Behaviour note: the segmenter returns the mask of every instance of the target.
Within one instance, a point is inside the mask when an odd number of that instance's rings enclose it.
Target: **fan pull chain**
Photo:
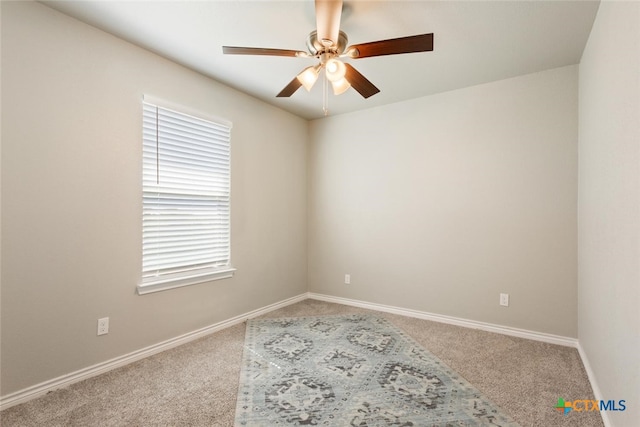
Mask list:
[[[328,79],[326,75],[326,70],[324,74],[323,85],[323,108],[324,116],[328,116],[329,111],[328,106]]]

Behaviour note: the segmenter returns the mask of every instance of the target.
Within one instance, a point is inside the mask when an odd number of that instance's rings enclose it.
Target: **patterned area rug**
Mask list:
[[[476,426],[480,425],[517,426],[515,422],[485,398],[474,387],[384,318],[371,315],[350,315],[295,318],[248,320],[235,422],[235,426],[355,426],[360,427],[395,426],[399,427],[420,426]]]

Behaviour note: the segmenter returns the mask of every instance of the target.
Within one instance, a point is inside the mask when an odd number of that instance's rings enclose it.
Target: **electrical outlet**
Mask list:
[[[109,317],[104,317],[106,318],[102,318],[98,319],[97,334],[97,335],[101,335],[108,334],[109,330]]]
[[[500,305],[503,306],[509,306],[509,294],[503,293],[501,293],[500,296]]]
[[[350,274],[345,274],[345,276],[344,283],[347,284],[351,284],[351,278]]]

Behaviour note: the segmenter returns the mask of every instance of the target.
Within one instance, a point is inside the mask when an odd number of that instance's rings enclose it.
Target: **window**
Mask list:
[[[142,262],[142,280],[138,287],[138,293],[143,294],[232,276],[234,271],[230,263],[230,136],[231,124],[220,120],[209,120],[162,106],[146,97],[143,103],[143,163]]]

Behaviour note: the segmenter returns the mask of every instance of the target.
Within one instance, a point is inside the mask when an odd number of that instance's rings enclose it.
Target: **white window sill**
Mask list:
[[[156,279],[155,278],[146,280],[137,286],[137,291],[138,295],[141,295],[158,292],[181,287],[193,285],[205,282],[224,279],[233,277],[234,273],[237,269],[230,267],[218,270],[205,272],[195,275],[176,277],[167,277]]]

